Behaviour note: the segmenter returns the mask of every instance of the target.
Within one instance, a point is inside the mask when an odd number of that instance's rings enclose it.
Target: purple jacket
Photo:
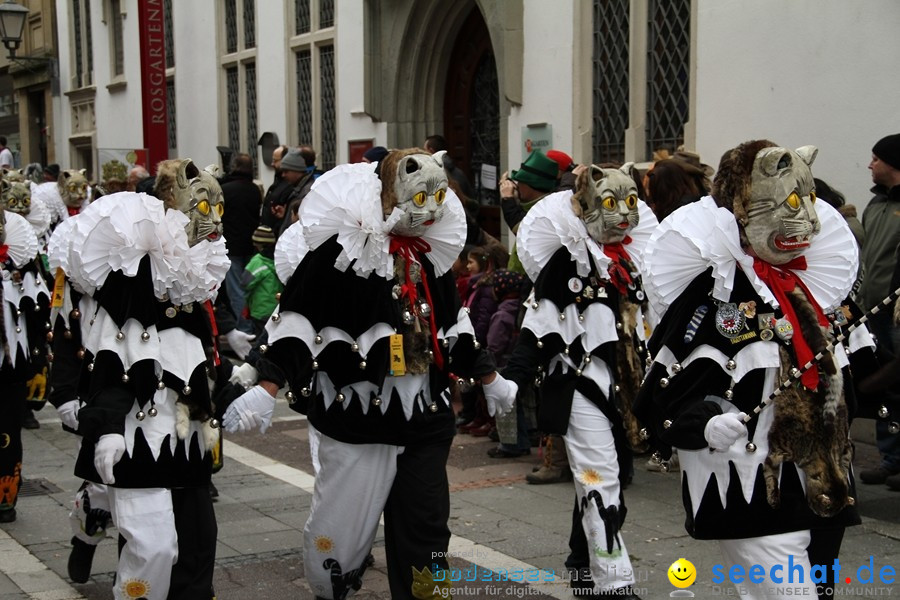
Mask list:
[[[499,368],[505,365],[517,339],[517,322],[520,306],[520,298],[504,299],[498,306],[496,312],[492,315],[487,336],[487,346]]]
[[[493,297],[491,285],[477,285],[483,277],[483,272],[469,277],[469,291],[465,306],[469,308],[470,312],[469,316],[472,323],[477,341],[482,344],[486,344],[490,320],[497,308],[497,303]]]

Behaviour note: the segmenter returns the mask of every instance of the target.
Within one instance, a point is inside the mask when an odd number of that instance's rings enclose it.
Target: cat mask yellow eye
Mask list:
[[[632,209],[636,207],[637,205],[637,197],[634,195],[630,195],[626,197],[625,202],[626,206],[628,209]]]
[[[786,203],[793,209],[799,209],[801,204],[801,200],[799,196],[796,192],[790,194],[786,200]]]
[[[207,200],[199,201],[195,207],[201,215],[207,216],[210,214],[211,210],[210,204]],[[224,205],[220,203],[215,205],[215,209],[220,218],[224,213]]]
[[[601,205],[605,210],[609,210],[611,211],[616,209],[616,202],[614,197],[607,197],[602,200]]]
[[[441,205],[443,202],[446,196],[446,190],[444,189],[440,189],[435,192],[434,197],[437,204],[437,205]]]
[[[413,196],[412,200],[416,206],[420,207],[424,206],[426,202],[427,196],[425,192],[418,192]]]

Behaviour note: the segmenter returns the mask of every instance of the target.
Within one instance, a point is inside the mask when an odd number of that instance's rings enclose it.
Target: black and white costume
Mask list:
[[[82,211],[50,258],[52,269],[61,268],[75,290],[83,294],[78,305],[64,305],[59,312],[68,316],[68,328],[80,326],[84,363],[90,380],[77,386],[85,391],[77,418],[82,441],[75,474],[92,482],[109,484],[110,506],[115,524],[125,541],[120,553],[114,596],[118,598],[212,598],[212,573],[215,554],[216,525],[208,490],[212,464],[212,448],[218,443],[207,379],[212,341],[209,304],[229,265],[222,239],[189,246],[185,228],[189,218],[179,210],[166,210],[162,201],[147,195],[124,192],[101,198]]]
[[[311,514],[304,530],[305,574],[316,597],[343,599],[357,589],[383,510],[389,577],[393,598],[413,598],[420,586],[431,594],[436,584],[433,569],[447,569],[443,555],[449,545],[449,490],[445,467],[455,430],[453,410],[446,392],[450,370],[464,377],[484,377],[495,369],[488,353],[477,345],[467,311],[461,308],[450,267],[465,242],[466,226],[462,205],[447,188],[442,169],[437,170],[444,213],[419,238],[391,235],[403,212],[396,207],[387,217],[383,216],[382,183],[373,164],[340,165],[319,178],[302,204],[298,221],[280,237],[275,254],[278,275],[287,282],[278,307],[267,325],[269,345],[258,365],[260,380],[287,386],[291,408],[308,415],[311,426],[321,434],[316,482]],[[223,420],[228,429],[248,429],[236,423],[248,413],[233,410],[243,398],[230,407]],[[416,153],[420,166],[433,158]]]
[[[15,508],[21,483],[23,451],[21,433],[26,397],[26,383],[32,376],[31,358],[44,354],[45,328],[49,311],[50,295],[36,264],[39,249],[37,239],[30,224],[20,215],[0,210],[0,216],[4,217],[5,240],[0,236],[0,274],[2,281],[0,336],[0,381],[3,391],[0,401],[0,522],[15,521]]]
[[[576,511],[587,538],[587,549],[571,548],[579,561],[588,559],[595,591],[613,591],[635,583],[630,561],[620,530],[626,514],[621,487],[631,468],[631,453],[617,402],[617,345],[636,343],[644,338],[641,278],[641,251],[657,222],[650,208],[639,202],[639,222],[624,243],[613,244],[615,251],[596,242],[572,208],[572,191],[554,193],[538,202],[520,224],[516,242],[519,256],[528,276],[535,282],[533,296],[525,303],[527,308],[518,342],[503,374],[521,386],[539,376],[541,380],[540,430],[563,435],[576,488]],[[571,569],[587,566],[567,564]]]
[[[655,359],[640,393],[638,413],[664,456],[674,446],[680,459],[687,531],[697,539],[719,539],[726,564],[762,564],[768,574],[770,565],[786,563],[789,555],[809,573],[807,553],[811,530],[857,524],[860,518],[852,504],[853,486],[849,471],[849,446],[842,369],[848,365],[847,351],[839,344],[833,351],[836,373],[828,374],[828,355],[816,369],[794,375],[799,381],[751,420],[733,443],[710,441],[710,423],[721,415],[751,414],[802,361],[797,360],[797,346],[817,324],[813,309],[830,316],[837,311],[851,289],[857,268],[857,246],[841,214],[823,202],[814,205],[821,228],[800,259],[778,267],[753,258],[742,248],[736,216],[709,196],[673,212],[655,231],[644,254],[646,289],[654,309],[662,318],[648,345]],[[769,281],[799,281],[792,292],[808,299],[809,318],[793,299],[783,307]],[[808,441],[807,456],[786,454],[784,462],[777,461],[785,434]],[[861,327],[849,338],[849,352],[872,345],[871,336]],[[743,585],[748,598],[766,598],[777,585],[769,581],[766,586]],[[828,407],[838,425],[822,426],[811,406]],[[826,474],[814,489],[804,469]],[[804,597],[816,598],[814,586],[806,577]],[[785,315],[796,312],[802,332]],[[839,461],[830,451],[832,441],[842,453]]]

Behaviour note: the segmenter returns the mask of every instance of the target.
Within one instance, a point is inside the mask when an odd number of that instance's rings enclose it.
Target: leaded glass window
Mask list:
[[[166,86],[167,120],[167,128],[168,148],[174,152],[177,150],[176,110],[176,100],[174,79],[168,78]]]
[[[647,115],[646,150],[648,159],[658,149],[666,149],[671,153],[684,142],[684,126],[689,116],[690,18],[690,0],[649,0],[647,80]]]
[[[238,49],[237,26],[237,13],[236,0],[225,0],[225,27],[226,53],[235,53]]]
[[[255,47],[255,4],[254,0],[243,0],[244,48],[251,48]]]
[[[500,130],[499,87],[495,57],[491,51],[481,59],[476,69],[472,92],[472,101],[473,113],[471,119],[471,166],[479,196],[477,200],[483,204],[499,204],[499,190],[485,190],[481,185],[482,164],[492,165],[499,168],[500,162]]]
[[[297,101],[297,108],[298,142],[303,143],[311,143],[313,138],[312,117],[312,88],[311,65],[311,54],[309,50],[303,50],[296,53]]]
[[[592,156],[595,163],[611,162],[622,164],[625,160],[625,133],[629,124],[629,28],[630,0],[593,0],[593,105]]]
[[[237,67],[226,68],[227,127],[228,143],[233,150],[240,149],[240,129],[239,129],[240,117],[239,73]]]
[[[245,68],[246,114],[246,133],[247,147],[254,147],[258,139],[257,130],[257,104],[256,81],[256,68],[255,63],[246,63]],[[255,170],[257,161],[253,160]]]
[[[295,0],[295,34],[302,34],[309,33],[311,29],[310,6],[310,0]]]
[[[175,65],[173,28],[172,11],[172,0],[164,0],[163,4],[164,8],[164,44],[166,59],[166,69],[173,68]]]
[[[110,0],[109,9],[109,24],[111,31],[112,61],[112,72],[113,76],[120,76],[124,74],[124,52],[123,27],[120,0]]]
[[[326,28],[334,26],[334,4],[333,0],[320,0],[319,11],[319,28]]]
[[[320,79],[321,101],[321,149],[319,162],[324,169],[329,169],[335,166],[336,160],[336,125],[335,102],[334,65],[334,46],[325,46],[320,49]]]

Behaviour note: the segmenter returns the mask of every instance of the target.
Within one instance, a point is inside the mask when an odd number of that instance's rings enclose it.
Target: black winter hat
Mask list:
[[[886,163],[895,169],[900,170],[900,134],[894,134],[885,137],[878,141],[872,148],[872,153],[882,161]]]

